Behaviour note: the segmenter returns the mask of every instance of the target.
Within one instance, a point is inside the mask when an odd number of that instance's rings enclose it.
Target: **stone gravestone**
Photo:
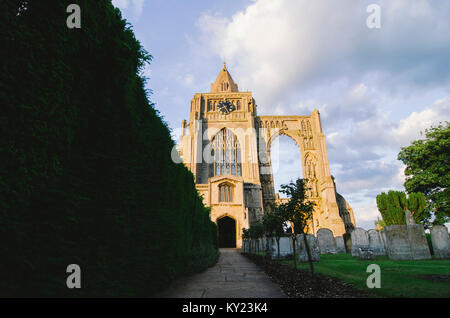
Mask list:
[[[317,235],[318,245],[319,243],[320,254],[335,254],[337,253],[336,242],[334,238],[333,233],[332,231],[326,228],[322,228],[318,230]]]
[[[312,234],[308,234],[306,235],[308,244],[310,249],[312,261],[316,262],[320,260],[320,251],[318,243],[316,238]],[[298,260],[301,262],[308,262],[308,257],[306,249],[306,247],[303,235],[298,235],[296,242],[296,252],[298,256]]]
[[[267,237],[266,249],[266,253],[270,258],[275,259],[277,258],[277,248],[276,241],[275,237]]]
[[[428,243],[425,234],[424,229],[422,224],[414,224],[412,225],[407,225],[408,239],[410,243],[412,254],[414,260],[420,260],[431,259],[431,255]]]
[[[374,256],[381,255],[386,255],[386,251],[384,245],[380,232],[377,231],[373,229],[372,229],[367,232],[368,233],[369,241],[369,247],[373,252]]]
[[[382,240],[386,253],[386,255],[389,255],[388,249],[389,247],[387,243],[387,240],[385,231],[384,230],[380,232],[380,236]]]
[[[412,260],[412,254],[408,238],[408,235],[406,230],[406,226],[402,225],[392,225],[388,226],[385,226],[385,234],[387,250],[389,258],[393,260]]]
[[[292,256],[293,254],[291,238],[289,237],[281,237],[279,242],[280,248],[280,258],[288,258]],[[278,250],[277,243],[275,238],[271,238],[271,239],[268,243],[269,247],[268,248],[267,247],[268,253],[272,259],[276,259],[278,256]]]
[[[266,249],[266,241],[265,237],[263,237],[259,239],[259,248],[260,252],[264,252]]]
[[[243,254],[247,253],[247,239],[243,239],[242,243],[242,247],[241,249],[242,253],[245,253]]]
[[[288,258],[292,256],[293,254],[292,241],[290,237],[281,237],[280,240],[280,255],[283,257]]]
[[[450,258],[450,248],[449,235],[447,227],[443,225],[435,225],[431,228],[430,232],[432,243],[435,258],[443,259]]]
[[[385,227],[385,233],[387,252],[390,259],[395,260],[415,260],[430,259],[431,256],[422,224],[413,224],[411,225],[391,225]]]
[[[366,249],[370,248],[369,247],[369,240],[367,232],[364,229],[360,228],[355,228],[351,233],[351,245],[352,243],[351,252],[352,256],[357,257],[359,257],[359,248]]]
[[[346,253],[346,249],[344,239],[342,236],[337,236],[339,237],[335,237],[337,252],[338,253]]]

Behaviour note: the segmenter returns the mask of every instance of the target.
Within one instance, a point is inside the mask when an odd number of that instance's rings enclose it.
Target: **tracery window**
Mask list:
[[[214,176],[223,175],[232,175],[241,176],[241,151],[239,143],[236,135],[229,130],[225,128],[219,131],[212,141],[212,155],[214,158],[213,168]]]
[[[227,183],[223,183],[219,185],[219,202],[232,202],[233,200],[233,186]]]

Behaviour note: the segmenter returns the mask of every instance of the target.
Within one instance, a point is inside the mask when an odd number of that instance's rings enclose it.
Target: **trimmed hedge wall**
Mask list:
[[[119,11],[108,0],[50,1],[19,0],[1,2],[0,16],[2,45],[0,50],[1,68],[0,94],[2,109],[0,116],[0,284],[0,296],[60,296],[64,297],[119,296],[150,296],[179,276],[203,269],[215,263],[218,255],[217,226],[209,219],[209,210],[204,207],[194,185],[193,175],[181,164],[173,163],[170,155],[173,144],[169,130],[149,101],[140,72],[151,57],[141,46]],[[81,7],[81,29],[68,29],[66,7],[74,2]],[[67,266],[73,263],[81,267],[81,289],[66,288]]]

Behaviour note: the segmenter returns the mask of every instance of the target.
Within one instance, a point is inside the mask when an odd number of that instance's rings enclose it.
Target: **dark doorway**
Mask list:
[[[217,222],[219,233],[219,247],[222,248],[235,248],[236,246],[236,225],[235,220],[227,216],[224,217],[219,219],[218,218]]]

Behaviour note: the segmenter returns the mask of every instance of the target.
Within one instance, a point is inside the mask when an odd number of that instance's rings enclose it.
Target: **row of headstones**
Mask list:
[[[426,237],[423,225],[410,223],[406,225],[396,225],[386,226],[384,230],[380,232],[373,230],[366,231],[360,228],[354,229],[351,234],[351,250],[352,256],[372,258],[361,254],[386,255],[393,260],[423,260],[432,258],[429,246]],[[450,258],[450,244],[448,231],[446,227],[442,225],[435,225],[430,230],[431,241],[435,258],[441,259]]]
[[[243,253],[254,254],[259,252],[263,252],[268,256],[274,259],[278,258],[278,245],[276,239],[272,237],[265,237],[256,240],[254,239],[247,239],[243,240],[242,249]],[[281,237],[279,240],[279,255],[281,259],[293,258],[293,250],[292,239],[289,237]],[[320,261],[320,251],[317,238],[310,234],[306,235],[310,250],[312,261]],[[296,241],[296,255],[298,260],[302,262],[307,262],[308,258],[303,235],[298,235]]]
[[[334,237],[333,232],[325,228],[319,229],[316,237],[308,233],[307,240],[309,244],[312,258],[315,262],[320,259],[320,254],[333,254],[350,252],[352,256],[359,257],[363,259],[372,259],[376,256],[383,255],[388,255],[390,259],[397,260],[409,260],[430,259],[431,255],[422,224],[409,224],[407,225],[398,225],[386,226],[383,232],[372,230],[367,231],[361,228],[356,228],[351,232],[350,241],[346,243],[343,236]],[[450,258],[450,245],[448,231],[446,227],[441,225],[436,225],[430,231],[433,249],[435,258]],[[278,258],[278,247],[275,238],[267,237],[256,240],[248,239],[243,241],[243,253],[249,253],[264,252],[274,258]],[[293,251],[291,238],[287,237],[282,237],[279,242],[280,248],[280,257],[285,258],[292,257]],[[300,261],[308,261],[303,235],[299,235],[296,240],[296,252],[297,256]]]

